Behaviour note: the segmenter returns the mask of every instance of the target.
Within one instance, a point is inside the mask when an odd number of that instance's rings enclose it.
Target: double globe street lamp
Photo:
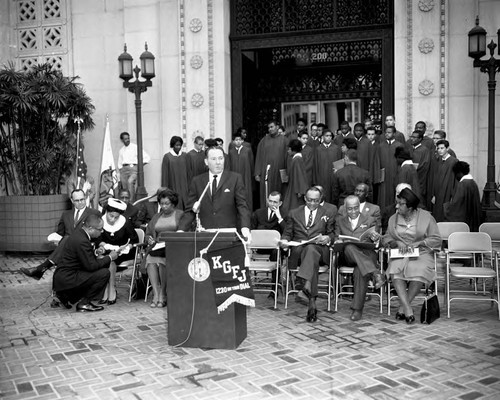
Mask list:
[[[486,221],[492,222],[500,220],[500,205],[495,207],[495,197],[497,193],[497,185],[495,181],[495,92],[496,84],[495,75],[500,69],[500,60],[494,57],[494,52],[497,45],[493,40],[486,46],[486,30],[479,26],[479,18],[477,17],[475,27],[469,31],[468,35],[469,39],[468,49],[469,57],[474,59],[473,67],[480,68],[480,71],[488,74],[488,153],[487,176],[487,181],[484,189],[482,207],[484,216]],[[480,60],[486,53],[486,48],[488,48],[490,53],[490,58],[486,60]],[[499,45],[500,43],[500,28],[497,32]],[[497,53],[500,54],[500,47]]]
[[[136,121],[138,173],[137,180],[137,187],[135,199],[138,200],[147,196],[147,193],[144,184],[143,151],[142,130],[142,116],[141,112],[142,106],[141,94],[147,91],[147,88],[152,86],[152,79],[155,77],[154,56],[149,50],[146,42],[144,52],[140,55],[141,69],[137,65],[133,68],[133,57],[128,53],[126,43],[124,46],[124,52],[118,57],[119,65],[119,77],[124,80],[123,85],[130,92],[135,94]],[[144,81],[139,80],[139,73],[141,73],[141,78],[147,79]],[[133,77],[134,73],[136,80],[130,81]]]

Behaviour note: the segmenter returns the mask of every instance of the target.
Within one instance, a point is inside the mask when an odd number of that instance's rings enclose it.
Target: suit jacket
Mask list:
[[[332,203],[339,206],[343,204],[345,198],[349,195],[353,195],[356,186],[360,183],[366,183],[369,188],[369,198],[372,191],[372,180],[369,172],[361,168],[354,164],[349,164],[332,175]]]
[[[360,211],[361,214],[366,216],[373,217],[376,219],[377,223],[377,229],[380,233],[381,223],[381,211],[379,206],[368,202],[365,202],[364,206]],[[345,205],[342,205],[339,209],[339,217],[342,216],[347,216],[347,211],[346,213]]]
[[[53,289],[57,292],[74,288],[85,282],[88,278],[88,273],[96,271],[101,268],[105,268],[109,266],[111,259],[107,256],[99,259],[95,256],[94,247],[88,235],[82,228],[78,228],[68,238],[64,246],[62,260],[55,271],[53,278]]]
[[[333,242],[334,228],[334,217],[331,216],[325,207],[318,207],[316,215],[312,225],[309,230],[306,229],[305,210],[304,210],[306,206],[301,206],[291,211],[290,212],[287,219],[285,230],[282,236],[282,239],[299,241],[302,240],[307,240],[315,237],[321,234],[330,236]]]
[[[98,210],[86,207],[83,212],[76,224],[74,220],[75,209],[67,210],[62,213],[56,232],[63,237],[71,235],[75,230],[82,227],[85,220],[90,214],[94,214],[100,216],[102,215]]]
[[[326,211],[328,215],[335,219],[337,215],[338,211],[337,207],[334,205],[325,201],[319,206],[322,207],[326,210]]]
[[[358,223],[354,229],[352,227],[348,216],[340,215],[336,222],[335,227],[335,239],[339,239],[338,238],[340,234],[347,235],[359,238],[366,230],[373,226],[377,226],[377,221],[374,217],[361,214],[359,218]],[[365,241],[371,242],[369,239],[363,240]]]
[[[199,212],[199,216],[201,224],[205,229],[224,228],[250,228],[250,212],[247,205],[246,198],[246,192],[241,175],[230,171],[223,171],[219,181],[215,195],[213,197],[208,189],[201,202]],[[194,203],[198,200],[209,181],[209,173],[204,173],[193,178],[190,185],[186,211],[179,224],[179,230],[189,231],[195,218],[195,214],[192,210]]]
[[[129,202],[125,211],[123,215],[129,220],[134,228],[139,228],[141,223],[138,219],[139,215],[139,209],[131,204]]]
[[[266,208],[261,208],[253,212],[251,219],[251,229],[268,230],[276,230],[283,234],[286,224],[285,217],[282,210],[280,208],[280,213],[283,219],[279,224],[278,219],[275,214],[269,221],[268,218],[268,207],[264,207]]]

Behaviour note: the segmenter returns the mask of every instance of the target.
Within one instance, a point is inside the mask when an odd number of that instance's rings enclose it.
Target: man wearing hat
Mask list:
[[[93,214],[100,216],[99,211],[86,206],[85,193],[80,189],[76,189],[71,192],[71,201],[73,205],[72,209],[63,212],[56,231],[62,238],[56,248],[44,262],[36,267],[30,268],[20,268],[20,271],[24,274],[37,280],[40,280],[46,271],[54,265],[58,265],[61,260],[65,242],[68,236],[83,225],[83,221],[90,215]]]

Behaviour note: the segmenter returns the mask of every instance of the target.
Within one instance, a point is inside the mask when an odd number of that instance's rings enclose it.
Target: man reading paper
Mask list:
[[[371,248],[363,248],[366,246],[358,246],[353,240],[344,246],[341,254],[347,266],[354,267],[354,293],[351,306],[352,312],[350,319],[356,321],[361,319],[363,310],[368,283],[371,277],[375,283],[375,289],[378,290],[385,284],[385,280],[378,267],[376,252]],[[378,226],[376,217],[364,215],[360,213],[360,204],[358,196],[350,195],[345,199],[345,205],[346,215],[339,214],[335,228],[335,243],[341,243],[342,241],[339,236],[344,235],[362,239],[361,244],[377,242],[380,238],[380,234],[372,228]],[[367,231],[372,231],[367,235],[362,235]]]

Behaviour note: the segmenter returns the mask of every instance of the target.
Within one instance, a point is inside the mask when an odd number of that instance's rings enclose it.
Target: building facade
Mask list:
[[[489,34],[487,41],[496,40],[496,32],[500,25],[500,0],[300,0],[294,1],[268,0],[4,0],[0,2],[0,62],[14,61],[20,70],[38,62],[49,61],[66,74],[79,77],[96,108],[94,132],[85,132],[85,155],[91,176],[98,176],[106,120],[109,116],[115,159],[121,146],[118,134],[127,130],[135,142],[136,115],[133,95],[123,88],[118,72],[118,58],[125,44],[137,65],[146,41],[155,58],[156,75],[151,86],[142,96],[143,145],[153,160],[145,168],[145,186],[151,194],[160,185],[161,161],[173,135],[182,136],[189,151],[195,136],[222,137],[227,145],[234,130],[242,125],[247,127],[255,145],[266,132],[266,121],[276,118],[291,130],[297,116],[306,116],[309,122],[327,122],[332,129],[344,118],[353,123],[369,118],[380,127],[386,115],[395,114],[397,128],[408,136],[418,120],[426,121],[429,135],[436,129],[444,129],[459,158],[470,163],[472,171],[481,189],[486,183],[488,103],[487,75],[474,68],[467,52],[467,32],[474,27],[476,15]],[[496,132],[500,123],[500,112],[496,108]]]

